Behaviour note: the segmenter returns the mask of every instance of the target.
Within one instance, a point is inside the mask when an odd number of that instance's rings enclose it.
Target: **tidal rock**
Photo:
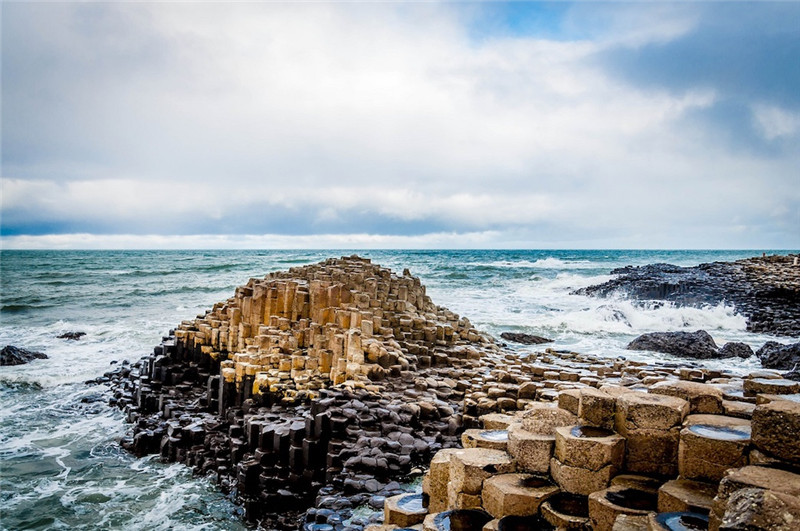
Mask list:
[[[745,343],[729,342],[719,349],[719,357],[722,358],[738,357],[744,359],[751,357],[754,353],[751,347]]]
[[[501,338],[517,343],[527,345],[534,345],[552,342],[552,339],[545,338],[540,336],[522,333],[504,332],[500,334]]]
[[[9,345],[0,350],[0,366],[25,364],[35,359],[47,359],[48,356],[40,352],[31,351],[10,345]]]
[[[657,332],[644,334],[631,342],[626,348],[630,350],[647,350],[698,359],[710,359],[720,357],[720,352],[712,337],[705,331],[699,330],[693,333],[687,332]]]
[[[78,340],[87,334],[84,332],[74,332],[70,331],[72,332],[67,332],[56,337],[59,339],[76,340]]]
[[[800,343],[786,345],[773,341],[769,341],[756,352],[756,354],[760,360],[763,367],[771,369],[786,370],[793,370],[800,362]]]

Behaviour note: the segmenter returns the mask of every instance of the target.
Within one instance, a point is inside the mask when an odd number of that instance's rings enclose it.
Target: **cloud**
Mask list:
[[[796,183],[798,114],[790,88],[797,68],[779,68],[798,58],[797,39],[787,28],[793,6],[749,5],[747,10],[722,5],[581,3],[555,7],[479,4],[162,3],[14,4],[3,6],[3,163],[2,234],[13,238],[50,233],[149,236],[225,235],[226,241],[238,241],[236,234],[312,237],[382,235],[401,245],[439,234],[493,234],[493,241],[518,244],[663,245],[747,246],[762,238],[784,246],[800,245]]]

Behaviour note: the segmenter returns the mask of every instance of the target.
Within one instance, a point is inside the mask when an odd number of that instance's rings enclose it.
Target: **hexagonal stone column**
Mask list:
[[[518,470],[535,474],[549,474],[550,460],[552,456],[555,442],[555,436],[538,434],[525,430],[521,424],[511,424],[508,431],[508,451],[516,460]]]
[[[589,518],[593,531],[611,531],[618,515],[645,516],[656,511],[657,503],[657,496],[651,492],[617,486],[613,486],[607,489],[592,493],[589,497]]]
[[[429,512],[434,513],[443,511],[448,508],[448,486],[450,479],[450,461],[452,456],[457,453],[464,451],[461,449],[444,449],[437,452],[431,460],[429,470],[423,479],[423,492],[429,496]]]
[[[681,380],[675,381],[671,380],[657,383],[650,387],[649,392],[653,394],[659,394],[681,398],[688,401],[690,406],[690,413],[705,414],[722,414],[722,406],[723,394],[722,390],[709,384]]]
[[[577,417],[573,414],[556,406],[537,402],[532,404],[531,407],[522,414],[522,424],[524,429],[535,434],[548,435],[552,435],[556,427],[572,425],[577,424]]]
[[[550,524],[559,529],[582,530],[589,529],[588,504],[588,498],[585,496],[577,495],[561,492],[550,498],[541,505],[541,514]]]
[[[401,528],[408,527],[422,523],[425,517],[428,513],[427,509],[423,506],[422,494],[410,494],[406,493],[391,497],[386,499],[384,503],[384,523],[396,525]]]
[[[508,430],[491,430],[469,429],[462,434],[461,440],[464,448],[486,448],[506,451],[508,442]]]
[[[575,494],[587,495],[607,487],[611,479],[621,467],[625,448],[625,439],[609,430],[586,426],[556,427],[555,455],[551,460],[551,474],[553,478],[564,491]]]
[[[688,402],[680,398],[663,395],[631,392],[620,395],[617,399],[617,409],[615,417],[615,430],[626,439],[625,469],[631,472],[669,476],[677,473],[677,461],[680,429],[689,409]]]
[[[585,388],[580,390],[579,399],[578,415],[583,425],[587,425],[609,429],[613,429],[614,425],[614,418],[616,410],[616,399],[607,393],[603,391],[593,388]]]
[[[447,531],[459,529],[466,530],[477,530],[482,529],[486,524],[492,520],[491,516],[484,511],[476,509],[465,509],[460,510],[450,510],[426,516],[423,522],[423,531]]]
[[[752,442],[759,450],[777,458],[791,463],[795,465],[800,465],[800,403],[794,401],[777,399],[767,403],[757,405],[754,411],[752,421]]]
[[[681,477],[692,480],[715,482],[720,481],[728,469],[741,467],[747,464],[750,441],[750,423],[742,419],[717,415],[693,415],[687,418],[687,426],[680,432],[679,455],[678,464]]]
[[[718,485],[714,483],[708,483],[683,479],[678,478],[665,483],[658,491],[658,511],[663,513],[676,512],[691,512],[708,514],[710,510],[717,492]]]
[[[515,472],[515,464],[510,455],[505,452],[498,450],[479,448],[469,448],[451,455],[449,475],[450,484],[455,491],[475,495],[480,495],[484,480],[494,475]]]
[[[495,518],[501,518],[507,515],[527,516],[536,514],[541,504],[551,496],[559,492],[559,488],[547,479],[527,474],[512,473],[493,476],[485,480],[483,484],[482,495],[483,508]]]

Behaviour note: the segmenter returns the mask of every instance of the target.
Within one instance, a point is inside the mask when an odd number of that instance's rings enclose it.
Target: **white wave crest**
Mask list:
[[[610,301],[600,300],[598,304],[576,310],[554,313],[544,316],[540,324],[549,328],[565,330],[585,334],[598,333],[609,334],[638,334],[657,331],[682,331],[703,329],[709,331],[744,331],[746,327],[746,318],[736,312],[734,307],[723,304],[699,308],[677,306],[671,303],[639,305],[627,300],[618,299]]]

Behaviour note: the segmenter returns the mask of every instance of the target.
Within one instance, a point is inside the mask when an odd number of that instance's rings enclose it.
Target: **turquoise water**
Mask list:
[[[105,405],[104,387],[84,385],[123,360],[133,361],[150,352],[168,330],[232,295],[235,287],[267,273],[355,252],[338,251],[3,251],[1,255],[0,347],[9,344],[44,352],[51,357],[24,366],[0,368],[0,528],[9,529],[237,529],[236,507],[210,484],[179,465],[163,465],[153,458],[137,459],[119,450],[118,442],[126,430],[121,413]],[[762,250],[745,251],[362,251],[357,253],[400,273],[405,267],[423,280],[433,301],[469,318],[475,326],[498,336],[503,330],[533,333],[555,339],[555,347],[608,356],[624,355],[646,359],[651,355],[623,351],[632,338],[649,331],[706,329],[718,342],[744,341],[757,348],[771,337],[746,333],[744,319],[732,307],[678,308],[667,304],[643,305],[622,299],[596,299],[568,294],[574,289],[605,281],[614,267],[660,262],[688,265],[760,255]],[[69,330],[88,333],[79,341],[60,340],[56,336]],[[757,366],[752,358],[736,368],[744,371]]]

